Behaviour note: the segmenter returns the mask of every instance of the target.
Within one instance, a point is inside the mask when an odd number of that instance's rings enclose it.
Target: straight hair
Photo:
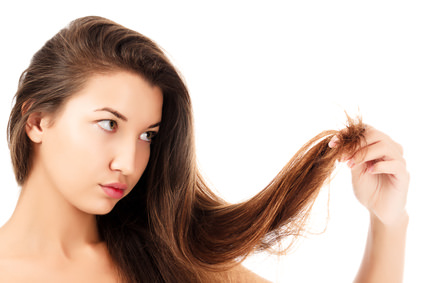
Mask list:
[[[137,74],[162,90],[163,100],[161,130],[152,144],[150,160],[142,176],[130,194],[118,202],[110,213],[97,216],[97,224],[101,239],[105,242],[123,282],[209,282],[213,273],[228,269],[253,252],[270,249],[283,239],[300,236],[313,203],[321,188],[330,177],[338,160],[343,156],[353,155],[363,139],[364,127],[360,119],[354,120],[348,117],[347,129],[340,131],[324,131],[307,142],[269,184],[255,196],[245,202],[231,204],[218,197],[208,186],[200,174],[196,164],[191,100],[186,86],[180,74],[170,62],[161,48],[149,38],[105,18],[90,16],[75,20],[49,40],[34,56],[29,66],[21,76],[8,126],[8,141],[16,179],[20,186],[24,183],[31,169],[32,145],[24,130],[29,116],[33,112],[57,113],[70,97],[84,87],[88,79],[94,75],[123,71],[128,71]],[[329,148],[328,143],[335,134],[339,137],[338,148]]]

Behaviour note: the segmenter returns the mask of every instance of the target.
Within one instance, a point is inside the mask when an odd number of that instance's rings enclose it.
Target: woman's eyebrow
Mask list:
[[[157,122],[159,123],[156,123],[152,125],[151,125],[147,128],[151,129],[149,128],[154,128],[161,125],[159,124],[162,122]]]
[[[100,109],[95,110],[95,112],[100,111],[106,111],[112,114],[118,118],[124,121],[128,121],[128,118],[126,117],[122,114],[116,110],[113,109],[109,107],[105,107]],[[147,128],[154,128],[160,126],[161,122],[157,122],[157,123],[151,125]]]
[[[127,117],[124,116],[124,115],[113,109],[108,107],[106,107],[99,109],[95,110],[95,112],[100,111],[105,111],[109,112],[115,116],[119,119],[123,120],[124,121],[128,121]]]

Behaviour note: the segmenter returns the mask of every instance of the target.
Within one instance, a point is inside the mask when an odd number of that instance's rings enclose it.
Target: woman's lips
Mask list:
[[[123,197],[124,193],[127,188],[127,185],[120,183],[113,183],[109,184],[105,184],[105,185],[100,184],[100,185],[103,190],[108,196],[112,198],[119,199]]]

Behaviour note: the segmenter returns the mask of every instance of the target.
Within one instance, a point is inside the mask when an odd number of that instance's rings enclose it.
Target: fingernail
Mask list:
[[[347,165],[349,168],[353,168],[355,165],[355,163],[352,159],[347,162]]]
[[[328,144],[329,147],[332,148],[336,147],[337,145],[337,143],[339,140],[337,136],[333,136],[329,143]]]

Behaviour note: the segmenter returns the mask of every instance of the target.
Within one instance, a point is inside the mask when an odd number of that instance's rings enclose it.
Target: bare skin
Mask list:
[[[23,255],[1,253],[2,257],[0,261],[1,272],[0,277],[0,282],[118,282],[118,277],[107,251],[102,244],[96,245],[88,245],[72,252],[72,258],[68,255],[58,254],[61,252],[52,252],[48,254],[37,254],[29,255],[27,250]]]
[[[221,282],[236,283],[240,282],[247,283],[267,283],[271,282],[259,276],[253,272],[241,265],[238,265],[227,271],[211,274],[210,279],[209,277],[207,281],[212,282]]]
[[[117,282],[117,274],[106,248],[99,238],[94,215],[109,213],[120,199],[109,196],[100,186],[117,182],[127,185],[122,197],[128,194],[135,185],[146,167],[150,152],[150,145],[147,133],[158,131],[162,108],[162,94],[159,88],[153,87],[137,75],[121,72],[105,76],[97,76],[91,79],[86,87],[79,93],[71,97],[62,111],[53,117],[42,113],[35,113],[29,118],[27,126],[27,135],[33,142],[34,149],[33,166],[27,179],[22,187],[22,191],[15,210],[11,218],[0,230],[0,282],[68,282]],[[108,110],[98,109],[110,108],[124,115],[127,121],[122,120]],[[116,125],[109,120],[117,121]]]
[[[23,186],[16,208],[11,218],[0,230],[0,282],[119,282],[117,272],[105,246],[100,240],[96,226],[95,215],[108,213],[120,199],[129,193],[144,171],[150,156],[149,133],[159,131],[162,108],[162,95],[160,89],[150,85],[139,76],[124,71],[112,74],[93,77],[84,89],[69,100],[61,112],[51,115],[36,113],[30,116],[27,125],[27,134],[33,143],[33,164],[29,175]],[[408,218],[405,208],[409,179],[401,147],[388,136],[369,126],[366,132],[366,141],[356,155],[345,158],[352,170],[352,180],[355,193],[358,199],[370,212],[370,231],[364,258],[355,282],[401,282],[403,273],[404,250]],[[239,265],[230,270],[210,275],[217,282],[269,282]],[[123,184],[127,187],[120,198],[112,197],[101,186],[116,182]],[[330,147],[337,147],[337,138],[330,141]]]
[[[410,178],[406,166],[406,162],[403,157],[403,148],[388,136],[372,127],[368,126],[365,133],[365,140],[360,150],[352,156],[346,156],[345,160],[351,169],[354,193],[361,204],[369,210],[370,218],[369,233],[362,263],[354,282],[359,283],[366,283],[370,282],[379,283],[399,283],[403,281],[406,235],[409,217],[405,209]],[[337,138],[333,138],[329,145],[333,147],[337,147]]]

